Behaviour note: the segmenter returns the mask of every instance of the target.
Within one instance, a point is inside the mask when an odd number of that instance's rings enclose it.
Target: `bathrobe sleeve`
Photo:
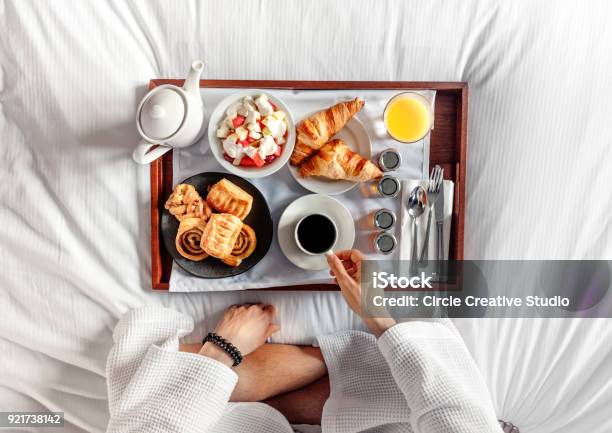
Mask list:
[[[389,366],[394,379],[404,396],[411,411],[410,421],[413,431],[420,433],[496,433],[500,430],[487,388],[482,377],[457,331],[452,324],[438,321],[413,321],[399,324],[386,331],[378,340],[378,346]]]
[[[163,308],[150,306],[131,311],[120,320],[113,333],[114,345],[109,355],[106,368],[109,399],[110,420],[107,433],[156,432],[197,433],[212,432],[227,405],[231,393],[237,381],[237,375],[227,366],[204,356],[178,351],[179,338],[194,329],[192,319],[180,313]]]

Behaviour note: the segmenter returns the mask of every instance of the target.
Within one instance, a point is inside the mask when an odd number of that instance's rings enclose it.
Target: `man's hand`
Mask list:
[[[358,250],[346,250],[335,253],[328,253],[326,257],[330,268],[330,274],[335,278],[339,285],[343,296],[349,307],[356,313],[361,316],[362,315],[361,302],[361,263],[363,259],[362,253]]]
[[[215,332],[238,348],[244,357],[265,343],[268,338],[274,333],[278,331],[280,327],[272,322],[276,310],[272,305],[254,304],[252,305],[232,306],[226,312],[221,320],[216,327]],[[231,357],[221,349],[209,342],[202,347],[199,353],[225,363],[227,365],[232,365]]]
[[[363,258],[363,254],[358,250],[346,250],[335,253],[328,253],[327,259],[331,275],[335,277],[341,290],[343,296],[348,305],[355,313],[359,315],[367,326],[376,336],[380,336],[389,328],[396,324],[395,320],[391,318],[374,318],[365,316],[362,308],[361,273],[361,267]]]

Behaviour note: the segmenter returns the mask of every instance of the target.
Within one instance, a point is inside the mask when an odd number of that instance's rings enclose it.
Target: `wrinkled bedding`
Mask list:
[[[543,0],[451,2],[437,1],[313,1],[288,4],[282,1],[213,1],[55,2],[0,0],[0,264],[0,410],[64,410],[67,432],[104,431],[107,415],[104,365],[114,324],[128,308],[154,302],[186,312],[199,322],[194,341],[233,303],[258,300],[277,304],[282,329],[274,341],[309,344],[315,335],[362,326],[357,318],[346,309],[338,293],[246,292],[170,294],[150,292],[148,167],[137,167],[129,156],[138,139],[134,123],[135,109],[151,77],[182,77],[193,58],[205,60],[205,79],[436,80],[470,82],[469,136],[465,250],[467,259],[612,259],[612,154],[610,150],[612,83],[612,7],[605,1],[582,2],[563,0],[552,4]],[[609,413],[612,400],[612,322],[603,320],[463,320],[456,322],[488,384],[499,417],[519,425],[522,432],[611,432]]]

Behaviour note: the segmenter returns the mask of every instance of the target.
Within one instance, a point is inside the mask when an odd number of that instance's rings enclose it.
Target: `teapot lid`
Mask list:
[[[163,88],[153,92],[146,100],[142,106],[139,116],[139,122],[142,130],[146,135],[152,139],[161,140],[169,137],[175,133],[180,127],[183,121],[185,114],[185,105],[183,99],[179,93],[169,88]]]

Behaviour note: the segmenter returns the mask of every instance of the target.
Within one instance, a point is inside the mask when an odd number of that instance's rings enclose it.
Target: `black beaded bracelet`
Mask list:
[[[241,352],[231,343],[220,336],[214,333],[208,333],[204,340],[203,339],[203,344],[210,342],[214,344],[226,352],[232,358],[234,367],[238,365],[242,362],[243,358]]]

